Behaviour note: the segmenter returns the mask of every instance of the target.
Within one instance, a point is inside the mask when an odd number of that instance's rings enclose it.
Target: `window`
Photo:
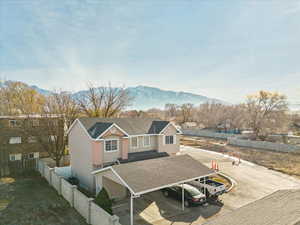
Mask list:
[[[9,140],[9,144],[20,144],[22,142],[21,137],[11,137]]]
[[[144,147],[150,146],[150,136],[144,136]]]
[[[20,125],[19,121],[15,120],[9,120],[9,127],[20,127]]]
[[[23,155],[19,154],[10,154],[9,157],[10,161],[12,161],[21,160],[21,156]]]
[[[36,143],[37,142],[37,138],[35,136],[31,136],[29,137],[28,138],[28,143]]]
[[[50,135],[49,138],[50,143],[51,142],[55,142],[57,137],[56,135]]]
[[[138,137],[132,137],[131,140],[131,147],[133,148],[137,148],[138,146]]]
[[[106,140],[105,143],[105,151],[109,152],[114,151],[118,151],[118,140]]]
[[[165,136],[165,144],[174,144],[174,136]]]
[[[29,153],[28,156],[29,159],[33,159],[34,157],[34,153]]]

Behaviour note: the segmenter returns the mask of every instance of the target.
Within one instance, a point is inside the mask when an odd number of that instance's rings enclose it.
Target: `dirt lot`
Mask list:
[[[61,197],[57,193],[44,179],[37,175],[33,175],[28,178],[0,178],[0,225],[78,225],[86,225],[85,220]]]
[[[195,147],[214,151],[229,154],[235,154],[235,156],[239,156],[240,158],[254,163],[268,168],[274,170],[279,171],[291,175],[300,179],[300,154],[292,153],[281,153],[258,149],[240,147],[229,145],[227,145],[225,140],[216,139],[200,137],[194,137],[186,136],[181,138],[181,143],[182,145]]]

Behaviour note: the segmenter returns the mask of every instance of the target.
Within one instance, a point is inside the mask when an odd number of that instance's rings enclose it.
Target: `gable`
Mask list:
[[[173,124],[169,123],[168,126],[163,129],[161,133],[167,135],[173,135],[179,133],[175,126]]]
[[[127,136],[126,134],[117,127],[114,125],[112,126],[100,136],[98,137],[105,138],[111,136],[118,136],[120,137]]]

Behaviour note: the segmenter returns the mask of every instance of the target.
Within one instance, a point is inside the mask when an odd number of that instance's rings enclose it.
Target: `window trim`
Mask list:
[[[20,153],[16,153],[18,154],[9,154],[9,161],[16,161],[20,161],[22,158],[22,154]],[[14,159],[12,160],[12,157],[14,157]]]
[[[146,135],[148,136],[143,136],[143,145],[144,147],[148,147],[151,146],[151,140],[150,136]],[[146,145],[145,142],[145,138],[148,138],[149,140],[149,144]]]
[[[176,136],[174,135],[165,135],[164,139],[164,143],[167,145],[172,145],[176,144]],[[173,137],[172,140],[173,140],[171,144],[169,139],[169,143],[167,143],[167,137]]]
[[[119,139],[105,139],[104,142],[104,152],[110,153],[113,152],[118,152],[120,148],[119,143]],[[107,152],[106,147],[106,142],[108,142],[109,141],[117,141],[117,150],[108,150]]]
[[[11,128],[15,128],[22,127],[20,126],[22,125],[18,124],[18,120],[14,119],[10,119],[9,121],[8,119],[9,127]],[[13,121],[15,121],[15,125],[11,125],[12,120]]]
[[[130,144],[131,148],[136,149],[137,149],[139,145],[139,141],[138,136],[134,137],[131,137],[130,140]],[[133,142],[132,141],[133,138],[136,138],[137,140],[137,145],[135,146],[132,145]]]
[[[22,144],[22,137],[18,136],[14,137],[10,137],[9,140],[9,144]],[[11,139],[14,138],[16,138],[20,139],[20,142],[15,143],[11,143]]]

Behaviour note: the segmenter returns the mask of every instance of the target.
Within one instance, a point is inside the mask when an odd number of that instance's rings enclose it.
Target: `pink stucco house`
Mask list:
[[[115,164],[126,163],[172,155],[175,155],[179,150],[179,141],[181,132],[171,123],[167,121],[157,120],[149,118],[79,118],[73,123],[68,132],[69,144],[71,159],[72,174],[79,178],[81,184],[87,188],[94,191],[95,187],[94,177],[91,173],[98,169]]]

